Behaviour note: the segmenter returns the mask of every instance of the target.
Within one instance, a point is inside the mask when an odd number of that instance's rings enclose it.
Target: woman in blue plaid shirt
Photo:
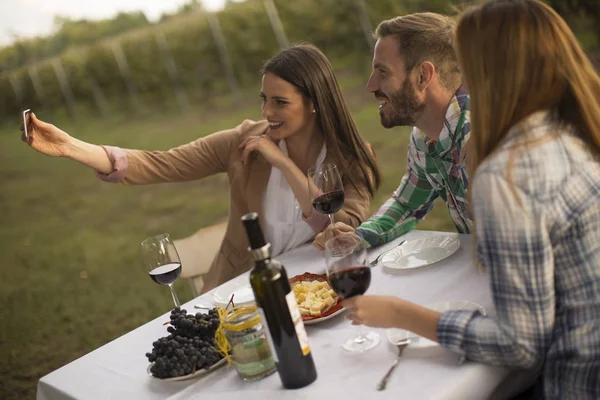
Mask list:
[[[539,372],[539,379],[529,393],[534,398],[559,399],[600,399],[600,79],[565,21],[548,6],[537,0],[499,0],[486,2],[462,14],[455,36],[458,55],[471,99],[472,132],[469,153],[474,178],[471,195],[475,221],[477,262],[489,271],[496,318],[483,316],[476,311],[451,311],[442,314],[395,297],[363,296],[344,301],[353,322],[377,327],[400,327],[437,341],[444,347],[472,361]]]

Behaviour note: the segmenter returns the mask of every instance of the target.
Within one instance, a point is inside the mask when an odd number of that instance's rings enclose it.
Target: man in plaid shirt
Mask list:
[[[467,203],[468,176],[466,171],[465,148],[470,133],[469,98],[463,84],[452,42],[454,23],[450,18],[434,13],[416,13],[381,22],[376,31],[378,37],[373,60],[373,71],[366,88],[377,98],[382,125],[386,128],[397,126],[414,126],[409,143],[407,170],[398,188],[394,193],[375,214],[357,228],[356,232],[372,246],[381,245],[411,230],[432,208],[436,198],[441,197],[446,203],[453,221],[459,233],[470,233],[472,225]],[[350,232],[354,229],[344,223],[335,223],[335,230],[327,229],[315,238],[314,245],[321,249],[334,232]]]

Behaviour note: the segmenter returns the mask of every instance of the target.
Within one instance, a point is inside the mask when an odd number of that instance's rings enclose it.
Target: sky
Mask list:
[[[0,47],[12,43],[15,35],[21,37],[30,37],[52,33],[54,18],[57,15],[68,17],[75,19],[100,19],[109,18],[121,11],[143,11],[148,19],[153,21],[159,18],[162,13],[175,11],[182,5],[188,2],[187,0],[0,0]],[[221,8],[225,0],[201,0],[204,4],[206,9],[213,10]]]

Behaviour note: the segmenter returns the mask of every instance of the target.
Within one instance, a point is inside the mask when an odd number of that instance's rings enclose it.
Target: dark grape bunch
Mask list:
[[[170,326],[166,329],[170,334],[157,340],[153,344],[153,349],[151,353],[145,353],[148,360],[154,363],[150,370],[153,376],[160,378],[168,378],[186,375],[203,368],[207,368],[224,357],[218,352],[214,339],[215,333],[220,323],[216,309],[212,309],[206,314],[198,313],[194,315],[188,315],[186,310],[177,308],[171,311],[170,320]]]

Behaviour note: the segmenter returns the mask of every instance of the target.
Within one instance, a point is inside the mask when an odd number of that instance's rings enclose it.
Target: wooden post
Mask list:
[[[238,104],[242,105],[242,98],[239,86],[227,48],[225,39],[222,33],[217,16],[211,12],[206,12],[205,14],[212,36],[216,43],[221,63],[225,71],[230,88]]]
[[[363,0],[355,0],[354,2],[358,13],[359,19],[362,29],[364,33],[367,44],[372,51],[374,50],[375,42],[373,35],[373,29],[370,22],[368,15],[366,12],[365,7]]]
[[[22,88],[20,83],[17,77],[16,78],[16,73],[13,72],[7,75],[12,89],[15,96],[16,101],[20,108],[27,108],[25,104],[24,99]]]
[[[51,108],[45,100],[45,92],[38,74],[37,67],[34,65],[28,68],[28,73],[32,83],[36,96],[43,108],[46,113],[51,114],[52,112]]]
[[[124,81],[135,109],[138,114],[144,114],[146,110],[142,103],[137,90],[131,77],[129,67],[124,53],[122,49],[119,41],[114,41],[111,47],[113,54],[117,63],[120,73]]]
[[[281,50],[283,50],[290,47],[290,44],[278,14],[278,12],[273,0],[263,0],[263,2],[269,21],[274,32],[278,43]]]
[[[52,65],[59,84],[60,89],[65,99],[66,106],[71,118],[75,119],[76,117],[74,96],[69,85],[67,77],[61,62],[59,58],[55,58],[52,62]]]
[[[177,67],[169,49],[168,43],[163,31],[159,29],[155,31],[155,39],[161,53],[164,66],[171,81],[175,95],[181,111],[186,112],[191,109],[186,93],[182,88],[179,79]]]
[[[84,66],[85,76],[86,83],[90,90],[99,113],[102,118],[108,117],[109,113],[109,109],[107,100],[102,90],[99,85],[96,81],[94,77],[90,74],[87,67],[88,63],[88,55],[84,53],[81,57],[82,57],[81,62]]]
[[[87,76],[86,79],[91,91],[95,101],[98,110],[102,118],[106,118],[108,116],[109,112],[108,104],[106,98],[103,93],[100,87],[96,81],[92,76]]]

